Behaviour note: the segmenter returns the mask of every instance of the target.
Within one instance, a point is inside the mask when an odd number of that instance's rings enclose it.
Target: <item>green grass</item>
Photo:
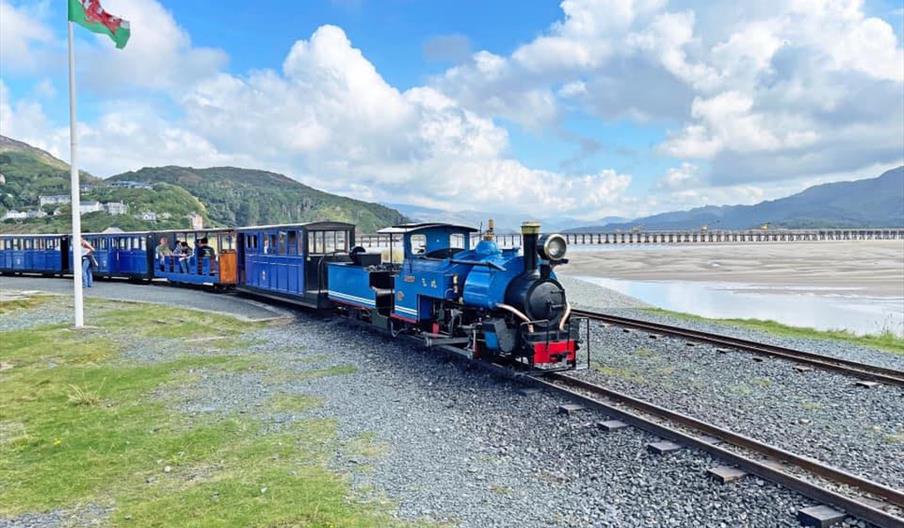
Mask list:
[[[41,295],[36,295],[23,298],[4,300],[0,301],[0,315],[13,312],[14,311],[32,309],[42,305],[52,298],[51,296]]]
[[[822,339],[841,341],[879,349],[900,355],[904,355],[904,338],[898,336],[889,330],[876,334],[860,335],[844,330],[819,330],[811,328],[789,326],[770,320],[722,318],[708,318],[686,313],[667,310],[659,308],[642,308],[647,312],[652,314],[669,316],[681,319],[721,324],[745,328],[769,333],[781,336],[797,338]]]
[[[627,368],[621,367],[614,367],[602,365],[594,365],[595,370],[607,376],[620,379],[631,382],[642,384],[646,384],[646,379],[639,373]]]
[[[303,412],[314,408],[322,404],[322,400],[317,397],[308,395],[282,394],[274,397],[270,403],[270,408],[275,411],[282,412]]]
[[[98,328],[76,332],[60,325],[0,333],[0,361],[10,366],[0,373],[0,517],[94,503],[114,508],[108,523],[117,526],[261,526],[376,527],[400,525],[389,516],[388,505],[357,502],[345,479],[327,466],[337,444],[336,423],[331,420],[305,420],[277,433],[266,432],[256,418],[240,415],[225,417],[189,417],[173,410],[156,392],[192,382],[197,369],[235,370],[247,367],[250,361],[265,361],[264,356],[240,357],[228,354],[176,357],[163,363],[131,364],[119,358],[119,351],[144,336],[168,336],[177,344],[185,336],[223,335],[238,339],[245,324],[226,317],[190,311],[114,303],[98,303],[90,307],[97,312],[91,320]],[[279,396],[274,401],[274,407],[295,410],[319,405],[315,397]],[[349,368],[336,367],[322,371],[347,372]]]

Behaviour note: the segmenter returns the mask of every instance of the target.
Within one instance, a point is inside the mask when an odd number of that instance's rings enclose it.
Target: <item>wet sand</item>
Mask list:
[[[771,292],[820,293],[904,298],[904,240],[894,241],[850,241],[746,244],[728,245],[678,245],[596,251],[574,246],[568,256],[570,263],[557,268],[557,273],[578,277],[586,276],[643,281],[699,281],[744,284],[748,292],[752,291],[749,286],[759,286]]]

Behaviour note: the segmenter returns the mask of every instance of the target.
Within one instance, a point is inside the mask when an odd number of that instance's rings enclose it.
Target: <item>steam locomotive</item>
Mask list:
[[[501,249],[496,243],[492,220],[472,249],[471,244],[475,228],[442,223],[403,224],[379,231],[390,241],[389,254],[370,252],[355,244],[354,224],[328,222],[191,231],[184,230],[130,233],[89,233],[84,236],[95,248],[95,276],[136,280],[164,280],[176,284],[213,286],[296,303],[315,310],[331,312],[390,332],[394,336],[406,335],[423,341],[424,345],[452,350],[469,358],[506,364],[514,368],[549,371],[575,368],[583,321],[572,316],[563,286],[558,282],[553,268],[566,262],[566,240],[559,234],[540,235],[540,224],[533,222],[522,223],[523,248]],[[69,235],[0,235],[0,274],[38,273],[45,275],[69,275],[73,269]],[[178,240],[196,248],[201,241],[209,251],[178,256],[158,254],[155,248]]]
[[[381,255],[352,250],[349,262],[333,262],[328,265],[329,295],[340,313],[389,329],[394,335],[406,333],[422,337],[427,345],[454,347],[474,358],[488,358],[545,370],[574,368],[580,332],[579,321],[570,319],[570,307],[563,287],[556,279],[553,267],[565,263],[566,243],[561,235],[540,235],[540,224],[526,221],[522,226],[523,255],[516,249],[500,249],[495,241],[492,224],[474,248],[468,248],[473,228],[440,223],[409,224],[380,231],[391,236],[401,235],[402,263],[384,262]]]

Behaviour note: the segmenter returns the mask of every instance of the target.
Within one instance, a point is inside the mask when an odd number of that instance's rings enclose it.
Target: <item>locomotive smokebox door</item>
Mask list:
[[[488,349],[494,351],[509,353],[515,349],[517,342],[517,333],[515,328],[509,328],[504,319],[491,319],[483,322],[483,329],[485,337],[485,341]]]

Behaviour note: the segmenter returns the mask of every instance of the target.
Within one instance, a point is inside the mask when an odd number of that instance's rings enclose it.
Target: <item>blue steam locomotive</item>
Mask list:
[[[498,248],[492,226],[470,248],[475,228],[441,223],[406,224],[381,230],[391,240],[388,258],[355,245],[355,225],[337,222],[314,223],[203,230],[85,234],[85,238],[95,247],[97,277],[169,282],[175,284],[212,286],[291,302],[319,311],[328,311],[386,330],[394,336],[405,335],[420,339],[428,346],[442,347],[472,358],[538,370],[574,369],[582,321],[572,317],[563,286],[557,281],[553,268],[566,262],[566,240],[560,235],[540,235],[540,225],[529,221],[522,225],[523,250]],[[71,275],[73,268],[69,235],[0,235],[0,274]],[[179,240],[196,249],[203,243],[207,251],[180,256],[155,256],[155,247]],[[393,241],[401,242],[401,255],[394,253]]]
[[[526,221],[522,226],[523,254],[517,249],[500,249],[495,242],[492,225],[473,248],[469,247],[473,228],[439,223],[410,224],[386,229],[380,233],[401,237],[402,259],[401,263],[384,262],[381,254],[369,254],[358,248],[351,250],[349,262],[333,262],[328,265],[329,298],[336,304],[338,312],[389,330],[395,335],[405,333],[423,338],[427,345],[452,347],[471,357],[518,364],[535,369],[555,370],[575,368],[580,329],[578,320],[570,320],[570,309],[563,286],[557,281],[553,268],[565,262],[566,244],[562,235],[540,235],[540,224]]]

